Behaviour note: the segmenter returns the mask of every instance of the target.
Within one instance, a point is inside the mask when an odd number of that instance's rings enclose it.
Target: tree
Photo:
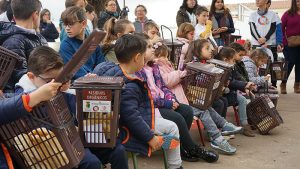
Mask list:
[[[96,14],[99,15],[100,13],[100,11],[104,11],[105,7],[105,4],[106,0],[87,0],[89,4],[92,4],[90,5],[94,6]],[[118,1],[116,0],[116,1],[118,12],[120,11],[120,7]]]

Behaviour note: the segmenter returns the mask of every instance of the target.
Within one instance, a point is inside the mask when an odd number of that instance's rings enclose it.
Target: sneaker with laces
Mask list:
[[[223,141],[219,143],[216,141],[215,140],[211,142],[211,146],[212,148],[217,150],[225,154],[226,154],[230,155],[235,154],[236,150],[236,148],[232,146],[224,139]]]
[[[166,150],[170,149],[174,149],[178,147],[180,143],[179,138],[176,137],[176,136],[165,134],[166,135],[157,136],[161,144],[162,149]]]
[[[241,127],[235,126],[234,124],[226,122],[223,128],[222,129],[221,133],[223,136],[232,135],[238,133],[240,133],[243,128]]]

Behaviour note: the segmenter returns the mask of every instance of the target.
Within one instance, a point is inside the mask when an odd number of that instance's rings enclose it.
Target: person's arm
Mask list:
[[[57,39],[59,36],[59,34],[55,27],[53,23],[47,23],[47,24],[46,28],[42,31],[40,32],[43,36],[43,37],[51,39]]]
[[[167,87],[171,89],[172,88],[179,84],[180,84],[182,78],[185,77],[186,73],[186,71],[181,71],[179,70],[175,71],[175,70],[171,72],[168,72],[164,69],[160,68],[160,73],[163,80]]]
[[[103,62],[105,62],[105,57],[102,49],[99,45],[96,50],[96,59],[95,66],[93,67],[95,67],[99,64]]]
[[[276,25],[276,45],[282,45],[283,41],[282,25],[281,23],[280,23]]]
[[[276,22],[272,22],[269,30],[265,37],[266,41],[267,42],[270,38],[276,31]]]
[[[250,62],[252,61],[248,61],[244,62],[246,70],[248,74],[249,80],[257,85],[259,85],[260,86],[265,84],[265,76],[259,76],[257,71],[257,67],[252,63]]]
[[[257,41],[259,41],[257,40],[261,38],[261,37],[257,30],[257,28],[254,22],[251,22],[249,23],[250,27],[250,31],[253,38]]]
[[[234,23],[232,17],[230,13],[228,16],[229,22],[229,26],[227,32],[228,33],[234,33],[235,31]]]
[[[281,19],[282,25],[281,24],[283,39],[282,37],[283,42],[287,42],[286,32],[287,20],[287,13],[285,13],[282,17]]]
[[[184,24],[184,19],[182,15],[180,9],[177,13],[176,19],[177,27],[179,27],[183,22]]]
[[[121,90],[120,115],[120,121],[122,121],[128,128],[130,132],[135,137],[140,140],[147,142],[151,140],[154,136],[154,134],[150,127],[144,120],[141,115],[141,114],[146,112],[140,112],[140,111],[139,107],[141,98],[143,94],[142,93],[137,84],[130,83],[125,86],[125,88]],[[154,107],[153,110],[154,112]]]

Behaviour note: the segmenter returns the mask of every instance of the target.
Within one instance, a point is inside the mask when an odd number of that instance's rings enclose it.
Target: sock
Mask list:
[[[241,125],[248,125],[248,121],[246,120],[242,120],[244,121],[240,121]]]

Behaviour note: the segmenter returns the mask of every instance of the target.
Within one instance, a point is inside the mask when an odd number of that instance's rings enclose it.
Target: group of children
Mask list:
[[[128,168],[126,151],[134,152],[147,156],[151,156],[152,152],[162,148],[167,151],[168,166],[172,169],[183,168],[182,160],[193,162],[204,160],[211,163],[217,161],[219,157],[217,152],[203,148],[193,141],[189,132],[194,116],[198,116],[202,121],[210,139],[212,148],[226,154],[234,154],[236,150],[223,136],[243,132],[244,135],[251,137],[255,136],[248,123],[246,110],[247,100],[247,95],[258,86],[262,85],[265,80],[269,80],[269,76],[260,77],[257,72],[257,68],[266,62],[268,57],[262,49],[256,49],[248,56],[244,47],[236,42],[227,47],[220,48],[215,57],[230,64],[234,64],[234,68],[225,86],[230,89],[220,99],[216,100],[213,105],[206,110],[201,110],[190,106],[181,85],[181,80],[188,74],[183,65],[189,62],[199,62],[204,63],[213,57],[211,44],[215,43],[209,30],[211,26],[208,20],[208,10],[204,7],[199,7],[196,12],[198,23],[195,28],[189,23],[181,23],[177,33],[178,39],[184,42],[178,70],[175,70],[168,58],[170,53],[169,48],[160,40],[158,27],[154,22],[149,22],[144,25],[144,33],[137,34],[132,22],[125,19],[117,20],[113,17],[104,24],[104,29],[107,33],[103,42],[84,65],[80,69],[71,80],[94,73],[99,76],[106,76],[123,77],[125,85],[121,92],[119,127],[119,132],[116,146],[112,148],[85,148],[85,156],[77,168],[85,169],[100,168],[101,164],[111,163],[112,169]],[[87,25],[87,18],[84,8],[85,0],[65,0],[69,7],[62,13],[61,20],[66,35],[61,43],[59,53],[48,47],[43,37],[35,31],[38,27],[41,4],[39,0],[12,0],[11,4],[16,24],[0,22],[1,32],[0,45],[17,53],[21,58],[15,69],[4,91],[4,97],[10,92],[10,96],[0,100],[0,124],[5,124],[13,121],[31,112],[34,106],[43,101],[47,101],[57,94],[58,89],[65,93],[69,88],[71,83],[62,84],[53,81],[62,70],[64,65],[69,61],[88,35],[86,31]],[[238,107],[241,127],[236,126],[226,120],[226,112],[229,105]],[[76,100],[74,94],[64,93],[69,98],[67,102],[72,113],[76,114]],[[0,152],[0,158],[4,169],[12,163],[7,163],[5,157],[9,156],[8,151]],[[23,8],[31,5],[32,8]]]

